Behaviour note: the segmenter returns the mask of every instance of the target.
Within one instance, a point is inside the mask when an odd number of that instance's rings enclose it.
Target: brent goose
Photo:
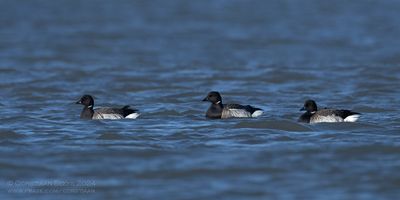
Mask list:
[[[80,118],[85,119],[125,119],[123,118],[135,119],[140,115],[137,110],[129,108],[129,106],[125,106],[121,108],[115,108],[105,107],[101,108],[93,109],[94,104],[94,100],[92,96],[90,95],[84,95],[80,98],[81,99],[75,103],[84,105],[84,107],[80,115]]]
[[[358,120],[361,114],[350,110],[346,110],[326,109],[319,110],[318,111],[316,102],[313,100],[309,100],[305,101],[304,106],[301,110],[302,111],[306,111],[305,113],[301,115],[298,121],[300,122],[309,123],[331,122],[354,122]]]
[[[207,111],[206,116],[208,118],[220,119],[221,118],[229,118],[252,117],[256,117],[260,116],[263,112],[263,110],[259,108],[251,107],[253,106],[247,105],[245,106],[237,104],[224,104],[223,105],[221,96],[218,91],[217,93],[216,91],[212,91],[208,93],[207,97],[202,100],[211,102],[211,105]]]

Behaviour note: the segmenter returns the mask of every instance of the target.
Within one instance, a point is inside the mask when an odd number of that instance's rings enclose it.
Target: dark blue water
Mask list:
[[[48,0],[14,1],[0,1],[0,199],[272,199],[398,199],[400,195],[400,112],[399,108],[400,96],[400,2],[387,0],[379,1],[303,1],[287,0],[265,1],[216,0],[196,1],[173,0],[163,1],[108,1]],[[265,109],[265,114],[261,118],[250,119],[207,120],[204,116],[209,104],[201,101],[210,90],[220,90],[226,103],[250,104]],[[307,98],[315,99],[321,107],[353,109],[363,114],[360,122],[310,125],[295,122],[301,114],[299,109]],[[73,103],[84,93],[92,94],[98,106],[121,106],[128,104],[140,110],[142,114],[138,120],[100,121],[87,121],[78,119],[82,107]]]

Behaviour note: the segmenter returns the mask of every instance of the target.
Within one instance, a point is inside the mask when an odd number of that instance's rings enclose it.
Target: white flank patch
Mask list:
[[[340,117],[335,115],[323,116],[317,115],[313,115],[310,120],[310,123],[328,123],[343,122],[343,119]]]
[[[257,117],[262,115],[263,113],[263,111],[261,110],[255,110],[257,111],[253,112],[252,117]]]
[[[239,118],[245,117],[244,118],[248,117],[252,117],[251,116],[250,112],[245,111],[247,110],[241,109],[223,109],[222,116],[221,118],[233,118],[231,117],[236,118],[234,117]]]
[[[122,115],[118,114],[95,114],[93,117],[93,119],[123,119],[124,117]]]
[[[360,115],[356,114],[355,115],[351,115],[345,118],[344,121],[345,122],[356,122],[360,117]]]
[[[133,113],[128,115],[124,118],[129,119],[135,119],[139,117],[140,115],[140,113]]]

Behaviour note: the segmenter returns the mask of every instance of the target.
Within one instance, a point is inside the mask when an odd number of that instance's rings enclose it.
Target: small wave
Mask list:
[[[293,82],[304,81],[308,81],[311,79],[313,79],[311,75],[310,77],[309,74],[286,70],[278,69],[279,70],[274,70],[267,72],[262,75],[262,77],[267,77],[263,79],[262,80],[268,83],[286,83],[289,81]]]
[[[21,134],[8,130],[1,130],[0,133],[0,140],[15,139],[20,139],[26,137],[25,135]]]
[[[97,137],[97,139],[104,140],[122,140],[126,138],[122,135],[115,133],[101,133],[103,134],[99,134],[101,135]]]
[[[41,165],[42,164],[36,165],[28,165],[24,163],[18,164],[2,162],[0,162],[0,168],[5,171],[15,172],[16,170],[25,172],[26,173],[33,172],[37,173],[38,172],[52,172],[52,170],[46,167]]]
[[[259,121],[253,122],[249,121],[243,122],[238,123],[235,127],[238,128],[260,128],[273,129],[287,131],[302,132],[313,131],[312,129],[306,126],[287,120],[276,120],[272,121]]]
[[[355,155],[359,154],[363,155],[374,154],[392,154],[396,153],[399,154],[400,152],[400,147],[396,146],[388,145],[377,144],[375,145],[370,145],[354,146],[342,148],[337,150],[336,152],[340,154],[349,155]]]
[[[161,111],[155,113],[151,113],[158,116],[180,116],[181,114],[181,113],[174,110],[165,110]]]
[[[390,111],[390,110],[382,108],[371,107],[367,106],[358,106],[360,107],[356,107],[352,110],[362,113],[375,113],[386,112]]]
[[[370,130],[377,129],[381,129],[385,127],[378,126],[378,125],[362,123],[349,123],[343,122],[345,123],[322,123],[314,124],[313,126],[318,129],[322,129],[337,130],[349,130],[366,129]]]
[[[248,173],[271,174],[280,173],[286,170],[280,168],[274,167],[253,168],[247,167],[231,167],[227,168],[193,168],[189,170],[149,170],[135,175],[139,178],[147,178],[145,179],[154,178],[172,178],[176,179],[177,178],[181,178],[199,176],[211,176],[216,177],[214,176],[229,175],[236,175],[242,173]]]

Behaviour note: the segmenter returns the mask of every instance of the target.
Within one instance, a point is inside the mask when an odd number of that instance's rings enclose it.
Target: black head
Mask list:
[[[93,107],[94,104],[94,100],[92,96],[90,95],[83,95],[80,99],[80,100],[75,103],[77,104],[81,104],[87,107]]]
[[[313,112],[317,111],[317,105],[315,101],[313,100],[306,100],[304,104],[304,107],[299,110],[303,111],[306,110],[308,112]]]
[[[208,93],[207,97],[204,98],[203,101],[208,101],[214,104],[218,104],[222,103],[222,98],[220,94],[218,93],[220,92],[212,91]]]

